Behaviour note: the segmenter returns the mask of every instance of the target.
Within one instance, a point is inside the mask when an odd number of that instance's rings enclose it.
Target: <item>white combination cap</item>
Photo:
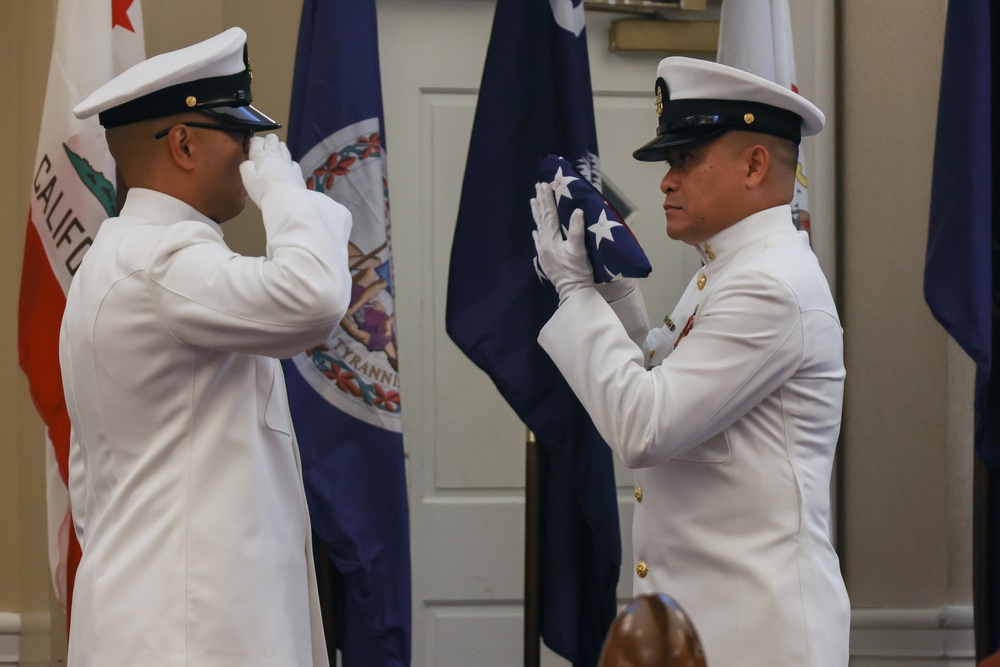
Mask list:
[[[110,128],[150,119],[196,110],[218,117],[226,122],[259,130],[276,129],[281,125],[252,106],[251,82],[252,73],[246,45],[246,32],[241,28],[233,27],[220,34],[194,45],[155,56],[135,65],[96,90],[73,109],[75,116],[82,119],[98,113],[101,125]]]
[[[668,147],[701,141],[731,130],[743,130],[774,135],[799,143],[802,137],[818,134],[825,122],[825,116],[815,105],[797,93],[773,82],[739,69],[708,61],[684,57],[668,57],[659,63],[654,91],[658,124],[656,137],[632,153],[636,159],[644,161],[660,161],[665,159]]]

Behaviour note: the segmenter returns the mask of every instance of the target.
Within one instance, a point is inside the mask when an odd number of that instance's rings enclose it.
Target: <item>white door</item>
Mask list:
[[[378,12],[392,223],[405,440],[408,453],[413,579],[413,666],[418,667],[505,667],[521,664],[523,653],[523,605],[525,429],[486,376],[459,352],[445,332],[444,319],[449,257],[479,85],[495,7],[495,0],[378,0]],[[652,137],[656,126],[651,90],[659,55],[611,54],[607,48],[608,25],[619,15],[587,11],[587,26],[602,170],[640,210],[629,222],[651,259],[655,270],[642,288],[653,323],[668,312],[699,264],[695,253],[667,239],[658,185],[664,166],[633,161],[631,151]],[[617,473],[623,542],[619,599],[631,598],[631,472],[619,466]],[[543,649],[543,666],[566,665],[566,661]]]

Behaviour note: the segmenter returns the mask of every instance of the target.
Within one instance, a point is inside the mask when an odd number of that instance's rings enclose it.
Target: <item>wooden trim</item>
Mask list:
[[[975,646],[973,628],[973,612],[971,606],[946,606],[939,608],[911,609],[853,609],[851,621],[851,658],[866,658],[865,664],[883,664],[871,659],[885,659],[885,664],[899,665],[902,658],[908,659],[905,664],[936,665],[975,665]]]
[[[0,612],[0,666],[9,665],[13,666],[19,663],[21,620],[20,614],[8,612]]]
[[[614,52],[649,52],[669,54],[689,53],[715,55],[718,47],[719,35],[719,21],[676,21],[641,19],[621,19],[612,22],[609,32],[609,51]]]

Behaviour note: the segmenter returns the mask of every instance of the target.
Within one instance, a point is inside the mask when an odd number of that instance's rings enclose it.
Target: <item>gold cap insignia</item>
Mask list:
[[[662,93],[662,88],[658,85],[656,89],[655,102],[655,108],[658,118],[662,115],[663,110]]]
[[[753,114],[751,113],[746,113],[743,118],[746,124],[751,124],[754,122],[755,118]]]
[[[253,71],[251,62],[250,62],[248,58],[247,63],[247,70],[251,83],[253,79]]]
[[[197,98],[194,96],[188,96],[186,99],[186,105],[189,107],[194,107],[197,103]]]

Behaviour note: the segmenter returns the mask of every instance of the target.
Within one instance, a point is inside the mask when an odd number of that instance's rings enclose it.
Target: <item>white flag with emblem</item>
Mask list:
[[[717,62],[744,70],[772,81],[797,93],[795,60],[788,0],[728,0],[722,4]],[[810,232],[811,228],[808,199],[808,184],[803,156],[800,151],[796,174],[795,194],[792,203],[793,218],[797,228]]]
[[[46,426],[49,553],[54,589],[62,605],[68,608],[79,551],[70,517],[67,489],[70,424],[63,399],[58,353],[58,338],[66,291],[101,222],[116,213],[115,166],[96,116],[83,121],[73,117],[72,108],[91,92],[145,57],[140,0],[60,0],[56,12],[56,28],[32,181],[19,304],[19,363],[27,376],[33,401]]]

